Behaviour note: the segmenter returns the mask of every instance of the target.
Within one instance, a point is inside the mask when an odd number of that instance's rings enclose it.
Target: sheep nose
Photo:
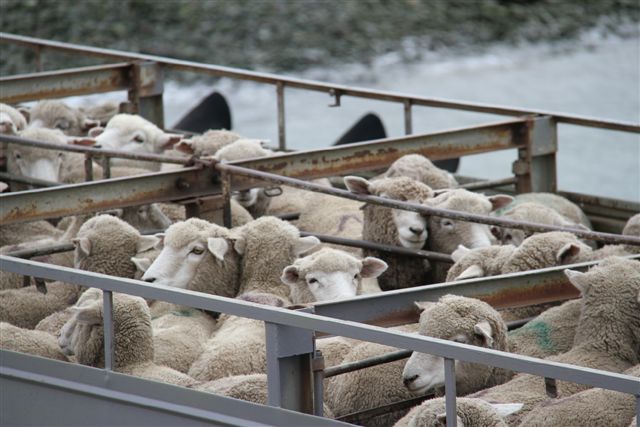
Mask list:
[[[144,281],[151,283],[155,282],[156,280],[156,278],[154,277],[147,277],[149,278],[145,278]]]
[[[418,235],[422,234],[424,230],[423,228],[419,227],[409,227],[410,231],[415,234]]]
[[[417,374],[410,377],[404,377],[403,380],[403,384],[407,387],[419,377]]]

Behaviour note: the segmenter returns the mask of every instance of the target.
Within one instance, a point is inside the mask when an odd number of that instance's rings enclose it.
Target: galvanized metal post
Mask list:
[[[515,137],[524,139],[524,147],[518,150],[518,159],[513,165],[513,171],[517,178],[516,185],[516,193],[531,192],[557,192],[556,160],[557,144],[557,126],[555,120],[548,116],[530,118],[525,125],[521,127],[521,133]]]
[[[324,375],[325,363],[323,355],[320,350],[316,350],[312,361],[313,369],[314,401],[314,415],[319,416],[323,416],[324,414],[323,410],[324,394]]]
[[[409,135],[413,133],[412,124],[412,103],[410,99],[405,99],[404,104],[404,114],[405,134]]]
[[[456,387],[455,364],[455,359],[444,358],[445,378],[445,394],[446,416],[446,427],[457,427],[456,395]]]
[[[92,181],[93,179],[93,159],[91,154],[89,153],[85,153],[84,167],[85,169],[85,181]]]
[[[138,114],[154,123],[160,128],[164,128],[163,95],[163,70],[162,65],[154,62],[136,62],[133,67],[132,86],[129,90],[128,97],[130,102],[134,104]]]
[[[103,333],[104,337],[105,365],[105,370],[113,370],[114,355],[113,350],[114,329],[113,320],[113,296],[111,291],[103,290]]]
[[[104,156],[103,159],[102,163],[103,169],[103,179],[110,179],[111,177],[111,161],[109,156]]]
[[[640,427],[640,395],[637,395],[636,398],[636,427]]]
[[[36,67],[36,68],[38,72],[42,72],[43,71],[42,50],[42,46],[39,45],[34,48]]]
[[[284,83],[279,81],[276,85],[277,103],[278,134],[279,142],[279,150],[283,151],[286,150],[286,141],[285,118],[285,111],[284,88]]]
[[[314,412],[312,359],[314,351],[313,331],[272,323],[265,321],[267,362],[268,394],[268,405],[311,414]]]

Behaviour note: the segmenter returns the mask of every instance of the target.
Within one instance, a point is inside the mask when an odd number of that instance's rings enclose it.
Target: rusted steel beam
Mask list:
[[[285,77],[269,73],[263,73],[228,67],[219,66],[152,55],[127,52],[54,41],[0,32],[0,42],[18,44],[33,48],[46,49],[115,60],[130,60],[153,61],[177,70],[194,72],[221,77],[227,77],[276,85],[283,84],[291,88],[304,89],[328,93],[339,93],[343,96],[348,96],[402,103],[408,101],[413,105],[433,107],[511,116],[535,115],[552,116],[559,122],[591,127],[629,132],[640,133],[640,124],[636,123],[610,120],[541,110],[532,110],[506,106],[501,106],[438,98],[417,96],[396,92],[366,89],[291,77]]]
[[[516,183],[516,178],[512,177],[508,177],[510,178],[505,178],[499,179],[474,182],[469,183],[458,186],[458,188],[466,189],[471,191],[475,190],[491,188],[503,186],[508,185],[512,185]]]
[[[73,215],[129,206],[194,197],[209,194],[212,187],[219,189],[219,185],[214,185],[218,175],[211,168],[199,167],[188,167],[175,171],[146,174],[114,179],[35,190],[0,195],[0,223],[4,224]]]
[[[11,76],[0,77],[0,101],[7,103],[13,103],[46,99],[99,93],[122,90],[127,90],[130,84],[131,64],[123,63],[86,67]]]
[[[52,187],[60,185],[59,183],[51,181],[44,180],[18,175],[11,174],[3,172],[0,172],[0,180],[12,182],[22,183],[39,187]]]
[[[465,212],[434,208],[423,205],[374,196],[357,194],[344,190],[325,186],[296,179],[258,171],[235,165],[218,163],[215,167],[220,170],[229,172],[233,174],[252,178],[275,183],[368,203],[399,209],[407,210],[421,213],[425,215],[430,215],[466,221],[539,232],[556,231],[564,231],[573,233],[579,237],[611,243],[623,243],[635,245],[640,245],[640,238],[638,237],[596,232],[529,222],[525,221],[518,221],[501,217],[474,214]],[[251,186],[251,182],[240,183],[237,179],[235,183],[243,188],[247,186]]]
[[[184,157],[178,157],[155,154],[150,153],[146,154],[120,150],[109,150],[87,146],[68,144],[64,145],[51,143],[9,135],[0,134],[0,142],[30,146],[46,149],[81,153],[88,154],[95,158],[104,157],[111,157],[160,162],[167,163],[181,164],[185,165],[193,163],[193,159]]]

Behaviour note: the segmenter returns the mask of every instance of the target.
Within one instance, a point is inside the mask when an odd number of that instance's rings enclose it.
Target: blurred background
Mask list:
[[[213,0],[82,0],[0,0],[0,31],[75,43],[147,53],[360,86],[422,95],[561,112],[635,122],[640,121],[640,0],[351,0],[337,1]],[[561,125],[559,129],[559,187],[566,190],[640,201],[640,141],[638,135]],[[232,108],[234,129],[249,137],[277,140],[275,91],[273,87],[183,73],[168,75],[165,96],[165,121],[170,126],[213,89],[225,94]],[[390,137],[403,134],[402,106],[343,97],[341,108],[328,108],[333,99],[325,94],[286,90],[288,146],[299,149],[328,146],[367,111],[379,113]],[[414,132],[418,133],[501,120],[499,116],[414,107]],[[459,172],[464,175],[499,179],[510,175],[515,152],[507,151],[463,158]],[[0,45],[0,72],[4,75],[35,70],[30,50]],[[58,54],[44,55],[45,70],[93,64],[97,62]],[[127,94],[115,93],[92,98],[70,99],[69,104],[88,105],[105,99],[124,100]]]

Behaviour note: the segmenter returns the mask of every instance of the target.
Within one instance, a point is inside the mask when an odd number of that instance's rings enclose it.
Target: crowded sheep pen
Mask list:
[[[65,424],[367,426],[637,426],[640,413],[640,203],[558,191],[556,179],[557,128],[566,124],[640,134],[640,124],[383,92],[161,57],[77,45],[0,33],[0,42],[20,45],[41,55],[71,54],[119,62],[0,78],[0,140],[2,147],[0,326],[0,425]],[[163,70],[251,81],[273,86],[279,139],[276,143],[228,129],[168,129],[163,119]],[[396,103],[404,117],[406,135],[300,151],[286,137],[285,96],[287,88],[327,93],[338,109],[342,98],[352,97]],[[440,161],[500,150],[518,150],[512,176],[490,181],[464,177],[439,167]],[[412,109],[427,107],[476,112],[509,117],[481,125],[425,134],[413,134]],[[127,100],[80,109],[69,107],[61,98],[127,90]]]

